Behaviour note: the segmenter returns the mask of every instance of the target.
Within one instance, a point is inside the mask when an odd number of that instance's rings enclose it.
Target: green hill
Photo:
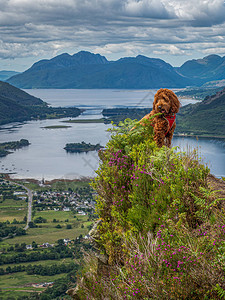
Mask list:
[[[58,108],[49,107],[45,102],[40,99],[30,95],[27,93],[7,83],[0,81],[0,125],[12,122],[20,122],[28,120],[37,119],[55,118],[66,117],[75,117],[79,115],[82,111],[77,108],[66,108],[56,107]]]
[[[98,194],[96,209],[99,219],[90,234],[96,249],[95,253],[88,253],[77,287],[66,292],[73,298],[81,300],[86,299],[156,299],[161,300],[174,299],[194,299],[198,300],[225,299],[225,226],[224,201],[225,185],[221,180],[219,190],[224,189],[223,194],[213,191],[210,186],[210,180],[216,181],[209,173],[209,169],[202,164],[196,153],[183,153],[164,147],[158,149],[153,139],[152,127],[147,120],[145,126],[137,126],[135,130],[129,131],[134,126],[134,122],[127,120],[119,128],[115,129],[104,151],[99,152],[100,164],[93,186]]]
[[[211,96],[207,96],[202,102],[195,104],[191,104],[186,106],[182,108],[177,116],[177,132],[190,134],[201,135],[212,135],[216,136],[225,137],[225,125],[224,127],[225,119],[225,87],[224,89]]]
[[[15,101],[18,105],[27,106],[35,105],[46,106],[47,104],[39,98],[37,98],[13,86],[8,83],[7,83],[0,81],[0,97],[2,97]]]

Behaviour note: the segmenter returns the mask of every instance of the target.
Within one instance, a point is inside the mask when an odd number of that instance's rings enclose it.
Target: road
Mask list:
[[[32,190],[21,184],[16,183],[13,181],[9,181],[16,185],[23,187],[27,192],[28,200],[28,206],[27,219],[27,223],[25,227],[24,228],[26,231],[29,227],[29,222],[31,222],[32,218],[32,208],[33,194]]]
[[[28,208],[27,219],[27,223],[25,227],[24,228],[26,231],[29,227],[29,222],[31,222],[32,218],[32,207],[33,195],[32,190],[31,190],[23,185],[19,185],[21,186],[25,189],[27,190],[28,200]]]

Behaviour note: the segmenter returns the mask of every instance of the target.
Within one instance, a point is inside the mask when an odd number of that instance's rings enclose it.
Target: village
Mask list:
[[[39,211],[43,210],[66,211],[72,211],[77,213],[80,215],[85,215],[94,211],[95,203],[94,199],[95,193],[87,189],[74,192],[70,189],[67,191],[50,191],[52,190],[46,191],[35,191],[33,194],[33,204],[35,208]]]

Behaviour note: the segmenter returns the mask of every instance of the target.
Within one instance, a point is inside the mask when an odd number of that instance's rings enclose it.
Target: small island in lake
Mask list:
[[[3,157],[11,153],[13,153],[7,150],[14,150],[19,149],[26,146],[30,145],[29,141],[25,139],[21,139],[20,141],[15,141],[0,143],[0,157]]]
[[[49,126],[41,127],[43,129],[64,129],[71,128],[71,126],[61,125],[53,125]]]
[[[99,144],[93,145],[89,143],[88,144],[83,141],[80,143],[68,143],[64,148],[67,152],[76,153],[86,152],[93,151],[97,151],[104,147]]]

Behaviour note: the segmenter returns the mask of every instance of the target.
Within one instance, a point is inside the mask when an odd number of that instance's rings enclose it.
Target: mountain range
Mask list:
[[[3,70],[1,71],[0,72],[0,79],[1,81],[5,81],[11,77],[20,73],[15,71],[9,71]]]
[[[6,81],[19,88],[60,88],[64,89],[69,88],[109,88],[132,89],[159,88],[163,87],[174,88],[179,88],[194,85],[201,85],[209,81],[225,79],[225,56],[211,55],[201,59],[187,61],[180,68],[175,68],[161,59],[151,58],[145,56],[139,55],[135,57],[128,57],[122,58],[116,61],[109,61],[103,56],[85,51],[81,51],[73,55],[65,53],[48,60],[41,60],[33,64],[31,68],[22,73],[13,76]]]

